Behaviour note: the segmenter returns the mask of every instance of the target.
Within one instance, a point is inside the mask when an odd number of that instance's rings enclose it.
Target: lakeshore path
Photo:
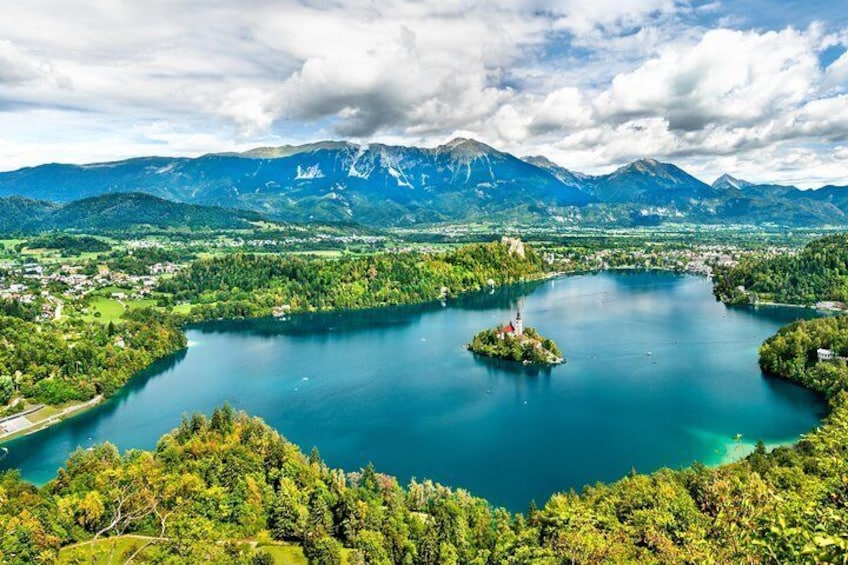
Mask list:
[[[93,406],[102,401],[102,395],[98,395],[90,400],[83,403],[71,405],[62,410],[42,419],[38,419],[38,414],[46,407],[42,405],[31,408],[20,414],[0,420],[0,442],[23,433],[33,433],[50,426],[59,421],[75,413]]]

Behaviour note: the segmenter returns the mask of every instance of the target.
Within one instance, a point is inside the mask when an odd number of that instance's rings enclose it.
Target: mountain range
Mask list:
[[[0,173],[0,195],[63,203],[113,193],[144,193],[174,202],[249,210],[280,221],[354,222],[374,226],[399,226],[441,222],[516,219],[584,225],[636,225],[667,222],[714,223],[766,223],[790,226],[848,224],[848,187],[830,187],[806,191],[790,186],[754,184],[725,175],[708,185],[674,165],[643,158],[606,175],[588,175],[566,169],[541,156],[520,158],[471,139],[458,138],[434,148],[328,141],[304,145],[259,148],[243,153],[210,154],[195,158],[147,157],[87,165],[49,164]]]

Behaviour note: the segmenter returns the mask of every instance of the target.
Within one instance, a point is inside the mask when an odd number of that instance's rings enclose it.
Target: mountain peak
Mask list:
[[[457,137],[452,139],[445,144],[437,147],[437,151],[441,151],[460,152],[466,154],[472,153],[480,155],[498,152],[494,148],[480,141],[470,138]]]
[[[643,158],[632,162],[624,167],[625,170],[634,170],[642,172],[646,172],[657,169],[663,166],[664,164],[652,158]]]
[[[727,174],[723,174],[714,181],[711,186],[714,188],[730,188],[741,189],[752,186],[755,184],[741,179],[739,179]]]
[[[302,153],[307,153],[322,150],[335,150],[353,148],[357,146],[347,141],[325,140],[316,142],[298,145],[290,145],[263,147],[259,147],[240,153],[227,153],[222,155],[261,159],[266,159],[283,158]]]
[[[528,155],[523,157],[522,156],[522,160],[535,165],[541,167],[549,169],[562,167],[548,158],[542,155]]]
[[[588,177],[583,173],[572,171],[554,162],[545,156],[539,155],[521,157],[522,160],[535,166],[547,170],[562,182],[568,185],[580,187]]]

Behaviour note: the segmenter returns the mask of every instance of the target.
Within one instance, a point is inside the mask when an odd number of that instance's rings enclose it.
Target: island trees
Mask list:
[[[537,364],[550,365],[563,363],[564,359],[561,350],[551,339],[542,336],[532,327],[525,328],[519,333],[508,330],[513,324],[509,324],[507,328],[497,328],[484,330],[475,335],[471,343],[467,346],[469,350],[476,354],[488,357],[498,358],[528,364]]]

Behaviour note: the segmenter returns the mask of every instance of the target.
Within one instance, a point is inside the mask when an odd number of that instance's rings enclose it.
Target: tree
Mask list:
[[[274,538],[280,540],[299,540],[303,539],[308,513],[307,507],[299,502],[299,495],[297,487],[291,479],[283,478],[278,489],[269,517],[269,527]]]
[[[266,551],[260,550],[252,557],[251,561],[251,565],[274,565],[275,563],[274,559],[272,555]]]
[[[309,560],[310,565],[341,565],[342,561],[341,552],[341,544],[336,540],[324,534],[313,541],[308,541],[304,543],[304,553]]]
[[[10,376],[4,375],[0,375],[0,405],[4,405],[8,403],[11,399],[14,394],[15,390],[14,382]]]

